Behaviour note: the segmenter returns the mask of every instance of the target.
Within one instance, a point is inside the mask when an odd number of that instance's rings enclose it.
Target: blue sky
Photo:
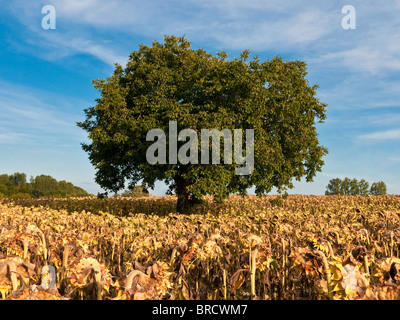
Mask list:
[[[288,193],[323,194],[330,179],[337,177],[363,178],[370,182],[383,181],[388,185],[388,193],[400,194],[400,0],[373,1],[365,0],[342,1],[314,0],[280,1],[206,0],[140,1],[70,0],[56,1],[0,0],[2,10],[0,16],[0,173],[24,172],[29,176],[48,174],[59,180],[67,180],[95,194],[102,190],[94,181],[95,171],[79,143],[86,141],[86,133],[74,124],[84,119],[83,109],[95,104],[98,95],[90,80],[108,77],[113,71],[115,62],[125,64],[128,55],[142,43],[150,45],[153,40],[163,41],[164,35],[185,35],[192,43],[192,48],[202,48],[214,54],[224,49],[231,58],[238,57],[242,49],[248,49],[263,60],[277,56],[291,60],[305,60],[308,65],[308,79],[311,84],[319,84],[318,98],[328,104],[326,123],[318,125],[319,141],[329,149],[322,172],[318,173],[313,183],[300,182]],[[43,16],[42,7],[46,5],[53,5],[56,10],[56,29],[43,29],[41,24]],[[356,29],[342,29],[342,8],[350,4],[356,9]],[[166,189],[161,182],[152,193],[161,196]]]

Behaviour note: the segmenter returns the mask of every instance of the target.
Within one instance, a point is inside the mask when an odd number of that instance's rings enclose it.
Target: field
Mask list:
[[[273,299],[319,300],[334,299],[400,299],[400,196],[309,196],[293,195],[287,197],[267,196],[259,198],[254,196],[232,196],[221,204],[213,203],[209,197],[192,215],[182,215],[173,213],[176,202],[175,196],[132,198],[93,198],[22,200],[14,201],[4,200],[0,201],[0,291],[3,299],[124,299],[131,300],[154,299],[239,299]]]

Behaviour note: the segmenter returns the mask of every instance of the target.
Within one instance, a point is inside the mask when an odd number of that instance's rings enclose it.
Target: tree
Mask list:
[[[334,178],[336,179],[331,179],[328,184],[327,189],[325,192],[325,195],[334,195],[341,194],[341,184],[342,182],[340,178]]]
[[[60,181],[59,180],[58,184],[55,194],[60,197],[65,197],[68,195],[74,195],[75,193],[75,186],[71,183],[64,180]]]
[[[373,195],[384,195],[387,193],[387,189],[386,184],[382,181],[378,181],[380,182],[376,182],[372,183],[370,190],[370,193]]]
[[[29,183],[27,182],[26,175],[27,174],[18,172],[11,175],[4,174],[0,175],[0,193],[5,197],[16,199],[39,197],[73,197],[90,196],[84,189],[73,185],[71,182],[64,181],[58,181],[50,176],[42,175],[35,177],[31,177]]]
[[[26,175],[25,173],[21,173],[17,172],[12,175],[9,176],[9,181],[16,186],[19,187],[25,186],[27,182]]]
[[[349,192],[350,195],[359,195],[360,193],[359,183],[357,179],[356,178],[352,178],[349,184],[350,185]]]
[[[2,195],[4,196],[8,196],[9,194],[9,184],[10,186],[9,176],[7,174],[4,174],[0,175],[0,193],[4,194]]]
[[[346,195],[350,195],[351,191],[351,179],[347,177],[346,177],[342,180],[341,185],[341,193],[339,194]]]
[[[342,180],[339,178],[331,179],[328,184],[326,188],[325,195],[360,195],[365,196],[369,194],[376,195],[382,194],[386,194],[386,185],[382,182],[372,184],[371,189],[369,189],[369,183],[364,179],[358,180],[354,178],[352,179],[347,177]]]
[[[359,195],[365,196],[369,194],[369,184],[365,179],[361,179],[358,183],[358,187]]]
[[[293,187],[293,179],[300,181],[304,176],[309,183],[324,164],[322,157],[327,154],[327,149],[319,144],[316,129],[316,122],[323,122],[327,106],[316,98],[317,85],[309,86],[307,79],[306,63],[302,61],[284,61],[278,57],[262,62],[256,57],[249,61],[249,50],[243,51],[239,58],[229,60],[225,51],[213,55],[202,49],[193,50],[189,41],[182,37],[165,36],[163,44],[153,41],[152,46],[140,45],[139,50],[131,53],[125,69],[116,63],[114,72],[109,78],[92,81],[101,96],[95,106],[85,109],[86,120],[76,124],[87,132],[90,142],[82,144],[96,170],[96,182],[105,189],[115,192],[125,188],[126,182],[131,189],[140,179],[146,187],[153,188],[156,181],[164,181],[177,196],[177,212],[186,212],[206,194],[213,195],[218,202],[232,193],[246,194],[247,189],[254,186],[257,195],[267,194],[274,186],[280,191]],[[167,137],[160,134],[149,142],[146,138],[150,130],[157,129],[162,133],[168,132],[172,122],[176,127],[176,132],[186,129],[198,136],[202,129],[215,129],[219,134],[225,129],[232,134],[237,128],[247,133],[235,141],[242,143],[247,155],[253,146],[253,162],[229,161],[229,151],[225,156],[225,147],[229,148],[229,141],[224,139],[219,148],[216,141],[205,145],[188,134],[178,141],[171,134]],[[174,149],[175,142],[183,158],[189,152],[191,159],[188,163],[175,161],[176,154],[169,154],[167,162],[162,151]],[[159,163],[150,164],[146,155],[157,139]],[[219,164],[209,161],[212,151],[223,149],[224,153]],[[251,167],[249,174],[237,175],[242,163]],[[192,147],[196,145],[209,160],[199,162],[199,156]],[[253,129],[254,139],[250,138]]]
[[[136,185],[138,186],[134,186],[134,188],[129,190],[124,190],[124,192],[120,195],[123,197],[144,197],[149,196],[149,192],[148,191],[145,187],[141,185]]]
[[[56,194],[58,188],[58,184],[57,180],[52,177],[48,175],[41,175],[37,176],[33,179],[31,181],[33,195],[36,197],[45,197],[50,196]]]

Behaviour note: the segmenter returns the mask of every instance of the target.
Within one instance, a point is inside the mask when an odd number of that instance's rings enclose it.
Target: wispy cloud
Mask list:
[[[369,134],[360,135],[359,137],[360,139],[369,140],[395,140],[400,139],[400,129],[396,129],[394,130],[389,130],[371,133]]]
[[[322,63],[341,64],[349,70],[365,73],[370,73],[374,75],[382,75],[383,73],[399,71],[400,69],[400,47],[396,44],[400,42],[400,38],[397,34],[395,35],[383,36],[386,43],[382,43],[379,45],[373,41],[364,44],[360,44],[353,48],[341,51],[327,53],[314,60]]]
[[[104,44],[104,41],[97,42],[89,39],[80,38],[76,36],[67,35],[59,36],[55,36],[50,34],[45,37],[48,41],[52,42],[53,47],[54,45],[59,47],[68,46],[64,50],[68,50],[69,54],[82,53],[91,55],[104,62],[109,65],[113,65],[116,63],[123,65],[125,65],[128,57],[118,53],[115,49],[111,47]],[[47,56],[52,60],[56,60],[60,57],[57,55],[58,49],[50,52]]]
[[[222,47],[233,49],[242,49],[246,48],[254,50],[288,51],[292,50],[296,47],[309,45],[316,41],[321,40],[329,34],[332,30],[331,18],[332,14],[325,13],[327,19],[319,19],[324,13],[320,10],[313,9],[311,8],[297,14],[285,17],[284,19],[271,19],[259,17],[254,20],[245,19],[241,20],[236,20],[228,22],[222,21],[213,24],[214,29],[213,36]]]
[[[27,135],[25,134],[9,132],[0,132],[0,144],[14,144],[22,141]]]
[[[33,89],[28,87],[1,81],[0,82],[0,129],[0,143],[4,143],[18,140],[22,143],[34,143],[43,144],[44,141],[54,142],[53,140],[60,136],[64,141],[81,139],[83,136],[80,129],[76,127],[75,122],[79,120],[77,116],[76,112],[71,112],[71,104],[75,104],[80,106],[84,103],[78,99],[65,97],[43,90]]]
[[[299,44],[305,46],[322,40],[337,28],[334,18],[341,18],[338,10],[334,11],[331,4],[322,5],[317,1],[300,1],[294,5],[292,1],[283,1],[278,5],[271,1],[249,1],[245,3],[238,1],[132,1],[128,2],[119,0],[111,2],[103,0],[77,1],[76,0],[62,1],[49,0],[48,4],[54,5],[57,13],[57,30],[50,32],[42,30],[38,22],[42,16],[38,5],[26,0],[21,0],[8,4],[7,8],[27,29],[31,35],[28,41],[41,47],[41,49],[51,47],[52,59],[56,50],[62,58],[65,54],[83,53],[91,54],[109,64],[123,60],[121,57],[126,55],[126,50],[121,43],[111,42],[108,46],[103,43],[104,36],[113,32],[117,32],[128,37],[142,36],[159,39],[165,34],[186,35],[193,41],[206,41],[222,49],[285,50],[298,49]],[[46,57],[46,49],[37,53]],[[133,45],[129,49],[134,49]]]
[[[333,3],[310,0],[291,1],[285,0],[279,2],[254,0],[250,1],[226,0],[218,1],[204,0],[142,1],[70,0],[66,1],[50,0],[46,3],[54,5],[57,11],[58,27],[54,32],[47,32],[41,29],[39,21],[42,15],[37,4],[27,0],[18,0],[8,4],[6,8],[34,35],[31,44],[35,43],[42,48],[51,48],[52,54],[46,56],[46,50],[41,50],[37,53],[52,59],[78,53],[90,54],[110,65],[116,62],[124,63],[128,53],[135,49],[138,43],[125,47],[129,42],[110,41],[107,45],[104,41],[109,34],[119,33],[121,38],[141,36],[159,40],[164,34],[187,35],[191,41],[206,42],[224,50],[235,49],[269,50],[277,53],[294,51],[321,65],[330,65],[334,68],[341,66],[350,70],[375,74],[400,70],[400,26],[397,22],[400,10],[398,1],[390,0],[377,6],[375,2],[370,0],[355,4],[357,12],[357,30],[346,31],[341,28],[341,8],[345,3]]]

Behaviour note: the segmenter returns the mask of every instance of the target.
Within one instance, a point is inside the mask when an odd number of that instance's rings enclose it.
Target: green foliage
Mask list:
[[[365,196],[369,194],[369,184],[365,179],[361,179],[358,183],[359,193],[357,194]],[[385,193],[386,195],[386,192]]]
[[[47,197],[53,194],[53,195],[57,192],[58,184],[57,180],[47,175],[40,175],[33,179],[32,179],[31,183],[32,187],[32,192],[35,197]]]
[[[134,188],[129,190],[124,190],[121,194],[122,197],[144,197],[149,196],[149,192],[148,192],[147,188],[141,185],[136,185],[138,186],[134,186]]]
[[[96,105],[85,109],[86,120],[76,124],[89,133],[90,144],[82,144],[96,170],[96,182],[107,190],[115,192],[124,188],[127,182],[130,189],[141,180],[146,187],[154,188],[155,181],[164,181],[178,197],[178,212],[185,212],[204,195],[213,195],[218,202],[232,193],[246,194],[248,188],[255,186],[257,195],[267,194],[275,186],[280,192],[293,187],[293,179],[300,181],[304,176],[309,183],[323,165],[322,157],[327,154],[327,149],[319,144],[316,131],[316,121],[321,123],[326,117],[326,105],[316,98],[317,85],[309,86],[307,79],[306,63],[302,61],[285,61],[278,57],[262,62],[257,58],[248,61],[249,51],[243,51],[240,57],[229,60],[225,51],[214,56],[201,49],[193,50],[188,39],[166,36],[163,44],[153,41],[152,46],[140,45],[139,50],[131,53],[125,69],[116,63],[114,72],[110,77],[93,81],[94,87],[101,93]],[[254,129],[255,141],[254,170],[249,176],[236,176],[235,171],[237,164],[225,164],[222,160],[220,165],[164,164],[150,165],[146,159],[146,151],[153,142],[146,141],[146,135],[149,130],[157,128],[168,132],[169,121],[177,121],[179,131],[185,128],[193,129],[199,134],[201,129],[243,129]],[[180,141],[177,149],[185,143]]]
[[[58,181],[50,176],[46,175],[40,175],[34,178],[32,176],[28,184],[26,177],[26,173],[17,173],[10,175],[4,174],[0,175],[0,198],[26,199],[44,197],[84,197],[90,195],[85,190],[72,184],[72,183],[64,181]]]
[[[329,182],[326,188],[325,195],[360,195],[365,196],[369,194],[374,195],[383,195],[387,192],[385,183],[381,181],[377,183],[374,182],[369,190],[369,183],[365,179],[361,179],[359,182],[356,178],[352,179],[346,177],[342,180],[338,178],[332,179]]]
[[[371,186],[370,193],[373,195],[383,195],[387,193],[387,189],[386,184],[382,181],[378,181],[380,182],[374,182]]]
[[[27,182],[26,178],[26,174],[24,173],[20,173],[18,172],[11,175],[8,177],[9,181],[15,185],[15,186],[20,187],[25,186]]]
[[[351,179],[350,179],[346,177],[346,178],[343,179],[340,186],[341,194],[348,195],[350,195],[352,193],[351,190]]]
[[[326,190],[325,194],[328,195],[342,194],[341,185],[341,179],[337,178],[330,180]]]

